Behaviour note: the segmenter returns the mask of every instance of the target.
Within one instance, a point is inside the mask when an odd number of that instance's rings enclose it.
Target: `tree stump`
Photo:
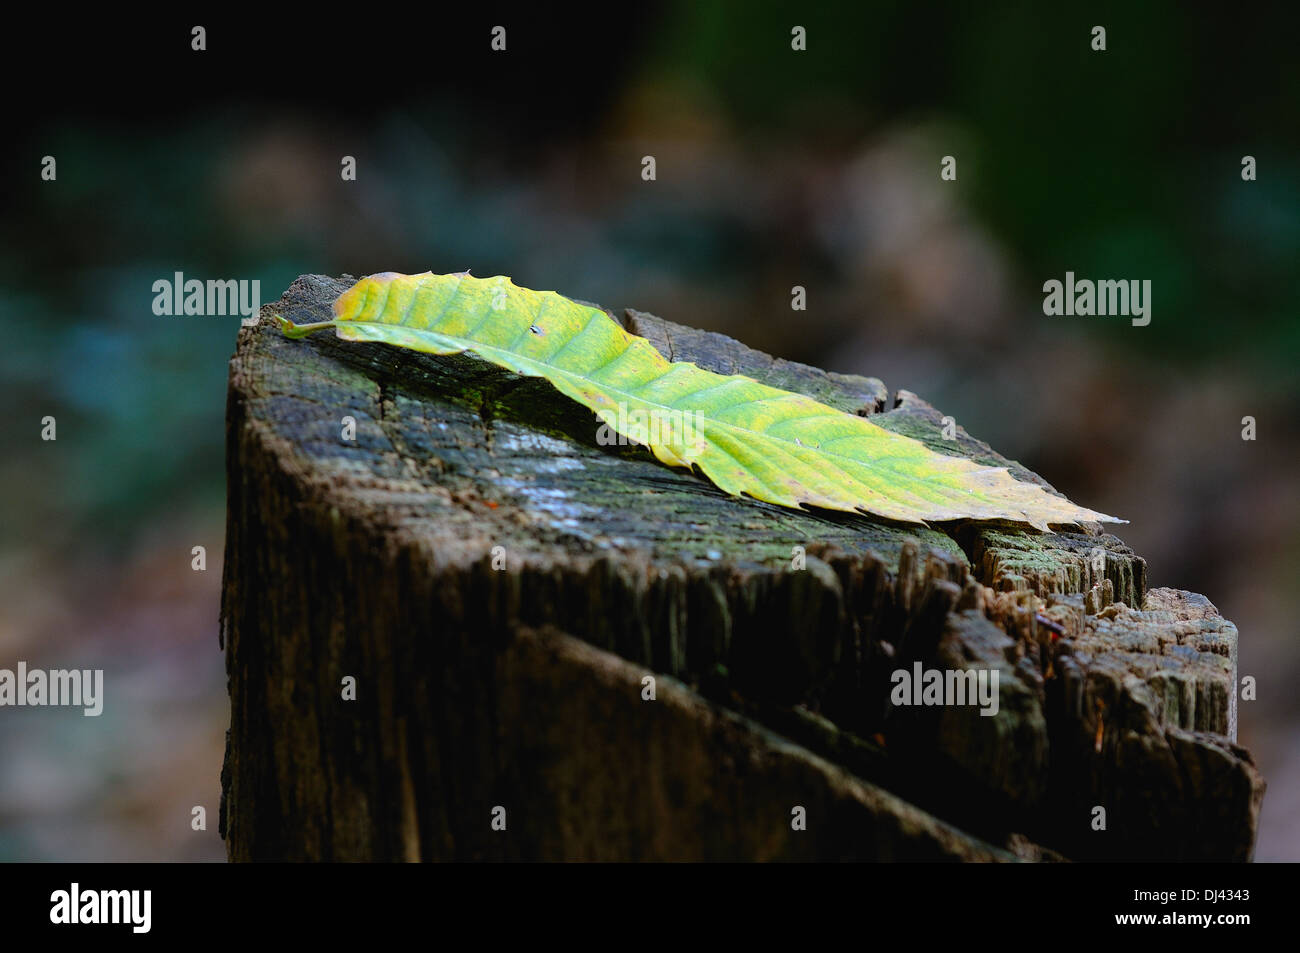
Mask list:
[[[242,330],[231,366],[227,419],[228,513],[222,622],[231,704],[220,826],[232,860],[1250,859],[1264,785],[1247,751],[1236,745],[1236,631],[1202,595],[1146,587],[1145,561],[1098,526],[1050,534],[982,523],[915,528],[829,511],[800,512],[727,496],[702,477],[660,465],[643,448],[599,446],[595,417],[539,380],[522,378],[467,355],[438,357],[318,335],[290,342],[267,322]],[[904,390],[891,402],[883,383],[774,359],[732,340],[630,310],[615,319],[674,359],[797,391],[921,440],[936,450],[1008,467],[1022,480],[1046,483],[963,432],[945,440],[939,411]],[[996,716],[972,707],[893,704],[894,673],[915,668],[999,673]],[[270,309],[299,323],[320,320],[351,281],[304,275]]]

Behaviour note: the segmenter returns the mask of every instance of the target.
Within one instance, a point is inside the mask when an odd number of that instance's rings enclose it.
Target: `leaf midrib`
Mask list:
[[[401,327],[415,334],[435,336],[462,349],[479,352],[488,351],[501,355],[505,355],[517,362],[525,363],[538,370],[544,369],[554,375],[561,375],[571,382],[583,383],[597,387],[607,392],[650,407],[671,411],[683,412],[680,408],[642,397],[617,387],[597,382],[586,376],[534,358],[527,357],[509,349],[447,334],[425,328],[414,328],[407,324],[375,321],[338,320],[335,325],[347,324],[385,328]],[[870,490],[900,505],[916,509],[916,500],[931,506],[941,505],[909,493],[906,497],[900,498],[889,491],[897,489],[882,470],[860,459],[831,450],[796,443],[794,439],[770,435],[765,432],[757,431],[704,414],[713,425],[735,434],[747,435],[752,438],[769,441],[782,447],[783,452],[793,456],[806,466],[807,462],[784,447],[816,451],[819,455],[849,462],[857,466],[864,466],[881,476],[881,486],[869,486]],[[965,493],[939,482],[918,480],[937,490],[946,500],[978,498],[969,492]],[[928,450],[922,442],[863,421],[879,429],[886,438],[914,443],[924,450]],[[714,374],[719,377],[733,379],[741,375],[718,375],[691,362],[670,362],[669,367],[684,363],[706,373]],[[710,445],[746,469],[743,462],[712,440]],[[836,463],[836,468],[856,483],[863,483],[860,478]],[[971,473],[994,469],[982,467],[972,463]],[[827,410],[836,413],[845,413],[832,407],[827,406]],[[798,395],[816,403],[815,399],[805,395]],[[539,377],[546,379],[546,373],[538,373]],[[952,457],[965,463],[964,458]],[[755,476],[758,483],[765,482]]]

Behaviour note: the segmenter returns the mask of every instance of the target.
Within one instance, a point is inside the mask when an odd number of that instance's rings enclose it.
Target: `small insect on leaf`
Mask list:
[[[1051,524],[1124,521],[1078,506],[1033,484],[1016,480],[1005,467],[991,467],[931,451],[922,443],[799,394],[768,386],[743,375],[719,375],[685,362],[671,363],[646,339],[630,334],[600,310],[556,294],[520,288],[504,277],[381,273],[360,280],[334,302],[334,320],[301,326],[278,318],[283,333],[294,338],[331,326],[341,340],[384,343],[434,354],[470,353],[520,374],[544,378],[562,394],[592,410],[615,432],[648,448],[660,462],[673,467],[696,467],[724,491],[791,508],[810,506],[871,514],[906,523],[966,519],[1027,523],[1044,530]]]

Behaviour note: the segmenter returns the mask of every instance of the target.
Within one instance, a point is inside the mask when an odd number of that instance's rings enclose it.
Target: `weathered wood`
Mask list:
[[[267,325],[242,331],[232,366],[228,412],[229,503],[223,623],[232,705],[221,821],[232,859],[668,858],[1012,858],[1134,856],[1249,857],[1262,782],[1235,740],[1233,664],[1237,632],[1202,600],[1145,593],[1145,563],[1098,526],[1060,535],[963,523],[918,529],[845,514],[800,512],[729,497],[696,475],[663,467],[641,448],[598,446],[594,417],[549,388],[466,356],[436,357],[321,335],[289,342]],[[1043,481],[963,432],[946,441],[938,411],[904,391],[891,406],[882,382],[775,360],[729,339],[630,311],[620,320],[672,358],[805,393],[949,452],[1011,467],[1020,479]],[[1000,671],[999,716],[985,719],[972,708],[891,709],[890,673],[910,663]],[[271,309],[298,322],[320,320],[348,281],[305,275]],[[1198,824],[1218,813],[1220,834],[1185,849]],[[1108,806],[1109,832],[1090,836],[1090,805]],[[641,677],[658,677],[657,700],[641,700]],[[492,831],[490,811],[507,808],[508,832]],[[791,831],[793,807],[808,810],[808,831]],[[1102,597],[1118,592],[1144,608],[1138,613]],[[356,701],[341,699],[343,677],[356,678]],[[1095,710],[1129,712],[1105,715],[1097,752]],[[342,437],[345,415],[355,419],[355,441]]]

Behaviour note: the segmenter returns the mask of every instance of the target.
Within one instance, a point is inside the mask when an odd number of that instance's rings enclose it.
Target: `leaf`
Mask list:
[[[520,374],[545,378],[562,393],[596,412],[604,424],[597,438],[603,443],[630,441],[646,445],[661,463],[697,467],[722,490],[793,508],[808,504],[839,511],[859,511],[907,523],[964,519],[1024,522],[1045,530],[1048,524],[1122,520],[1086,509],[999,469],[933,452],[922,443],[801,395],[772,388],[742,375],[722,376],[685,362],[669,363],[648,340],[629,334],[602,311],[558,295],[518,287],[507,277],[382,273],[362,279],[335,300],[334,320],[302,325],[277,317],[284,334],[294,338],[331,326],[342,340],[379,342],[435,354],[469,352]]]

